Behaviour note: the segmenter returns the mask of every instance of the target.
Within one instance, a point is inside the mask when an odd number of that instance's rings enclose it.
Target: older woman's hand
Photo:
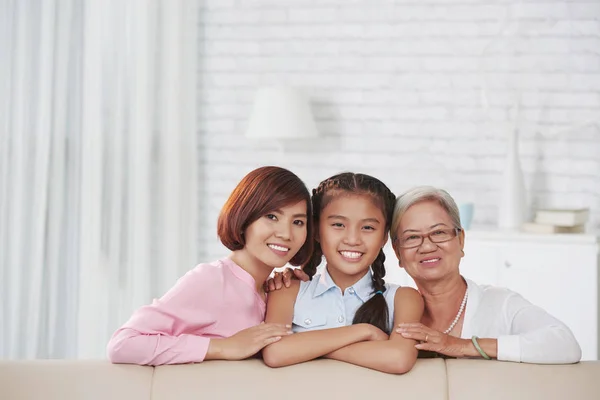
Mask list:
[[[421,341],[415,347],[420,350],[431,351],[453,357],[460,357],[471,356],[470,352],[471,341],[467,339],[463,339],[445,334],[430,328],[420,323],[404,323],[398,325],[396,332],[406,338]]]
[[[269,292],[281,289],[284,286],[289,287],[293,278],[303,281],[308,281],[310,278],[302,269],[298,268],[287,268],[282,272],[275,272],[273,278],[268,279],[265,283],[263,287],[265,292]]]

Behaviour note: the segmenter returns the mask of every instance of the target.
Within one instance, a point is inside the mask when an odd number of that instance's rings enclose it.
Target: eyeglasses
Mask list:
[[[399,243],[399,247],[407,249],[420,247],[423,243],[426,236],[433,243],[441,243],[449,241],[456,237],[462,229],[456,228],[452,229],[438,229],[423,235],[424,234],[409,233],[397,239]]]

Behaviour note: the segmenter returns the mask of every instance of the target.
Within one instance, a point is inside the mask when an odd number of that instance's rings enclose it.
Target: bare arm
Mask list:
[[[344,327],[296,333],[282,338],[277,342],[266,346],[263,350],[263,360],[269,367],[279,367],[291,365],[315,359],[347,345],[362,341],[369,340],[376,328],[366,324],[360,324]],[[279,324],[292,325],[294,306],[300,285],[299,281],[292,281],[290,288],[283,288],[269,294],[267,306],[266,322]]]
[[[400,374],[410,371],[417,359],[418,351],[415,347],[415,340],[407,339],[393,330],[388,340],[382,341],[371,341],[352,344],[328,354],[326,357],[389,373]],[[419,293],[414,289],[406,287],[397,289],[394,301],[394,326],[401,321],[412,322],[418,322],[422,315],[424,307],[423,300]]]

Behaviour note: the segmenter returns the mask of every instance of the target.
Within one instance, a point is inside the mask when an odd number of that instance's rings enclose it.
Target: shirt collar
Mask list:
[[[368,272],[357,282],[350,287],[354,288],[356,295],[364,302],[368,301],[372,296],[374,290],[372,282],[372,273],[369,267]]]
[[[373,291],[372,284],[372,273],[370,269],[368,271],[360,280],[350,287],[345,290],[347,294],[351,288],[354,292],[361,301],[365,302],[370,298]],[[329,273],[327,267],[325,267],[319,277],[313,292],[313,298],[319,296],[333,288],[338,287],[334,282]]]
[[[254,279],[251,274],[238,265],[232,260],[229,258],[220,259],[224,266],[228,267],[231,272],[239,279],[245,282],[250,285],[255,289],[256,283]]]

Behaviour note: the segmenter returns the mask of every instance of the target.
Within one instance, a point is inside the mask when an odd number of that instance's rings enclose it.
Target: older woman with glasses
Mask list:
[[[396,331],[405,337],[420,341],[416,346],[423,356],[467,357],[519,362],[547,364],[574,363],[581,359],[581,350],[570,329],[560,321],[511,290],[498,287],[480,285],[460,275],[459,265],[464,253],[465,234],[461,226],[458,208],[454,200],[446,191],[432,187],[422,186],[410,190],[397,198],[391,229],[392,244],[400,264],[413,279],[425,301],[425,310],[420,323],[408,323],[397,326]],[[268,283],[270,291],[280,286],[282,281],[287,287],[291,273],[287,272]],[[309,278],[300,271],[295,270],[295,275],[303,281]]]
[[[454,200],[445,190],[424,186],[409,190],[397,199],[391,230],[392,243],[400,265],[412,277],[425,301],[425,309],[421,323],[399,325],[396,331],[405,337],[418,340],[417,348],[451,357],[478,357],[508,361],[549,364],[578,362],[581,357],[581,349],[569,328],[560,321],[514,292],[504,288],[480,285],[460,275],[459,265],[464,253],[465,234],[461,227],[458,209]]]

